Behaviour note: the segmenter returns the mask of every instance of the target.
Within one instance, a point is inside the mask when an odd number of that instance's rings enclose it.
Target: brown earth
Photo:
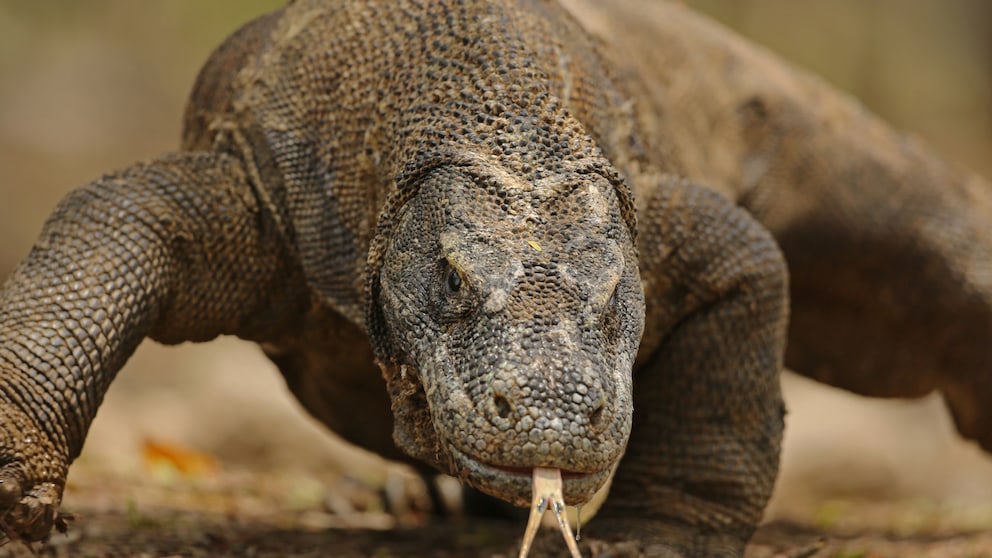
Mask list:
[[[47,545],[35,545],[33,550],[16,543],[0,548],[1,558],[56,557],[288,557],[371,557],[430,556],[452,558],[515,556],[524,523],[466,520],[433,521],[421,513],[394,514],[383,513],[384,493],[343,477],[325,484],[310,478],[254,472],[227,472],[191,477],[148,474],[136,477],[88,473],[78,476],[70,486],[65,506],[73,513],[67,534],[55,534]],[[942,510],[925,503],[878,505],[864,502],[834,503],[833,515],[811,523],[773,522],[761,528],[747,552],[748,558],[822,558],[915,557],[968,558],[992,556],[992,533],[979,527],[979,521],[992,526],[992,507]],[[552,529],[545,529],[535,556],[565,556],[564,546]],[[596,536],[595,520],[586,526],[585,534]]]

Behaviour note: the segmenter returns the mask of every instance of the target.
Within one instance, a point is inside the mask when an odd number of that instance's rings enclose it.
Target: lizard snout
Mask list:
[[[471,438],[471,444],[459,444],[463,450],[491,464],[506,467],[550,467],[579,472],[596,472],[610,467],[618,456],[629,431],[629,419],[616,404],[615,387],[605,383],[613,375],[608,367],[587,362],[580,366],[562,367],[560,355],[536,354],[527,362],[504,361],[488,375],[491,379],[487,386],[483,381],[470,394],[477,411],[484,417],[483,426],[465,437]]]
[[[621,455],[630,431],[630,417],[616,401],[624,399],[610,396],[616,389],[603,383],[611,374],[605,367],[555,367],[551,355],[538,355],[528,362],[504,363],[497,370],[480,376],[492,378],[488,385],[476,384],[480,389],[469,391],[477,412],[476,418],[442,426],[451,445],[450,452],[456,468],[454,473],[483,491],[519,505],[526,505],[530,492],[531,473],[536,468],[557,469],[563,471],[565,499],[570,503],[580,503],[588,500],[604,483]],[[454,413],[440,413],[450,417]]]
[[[580,434],[580,430],[585,428],[597,433],[602,431],[609,421],[611,413],[607,412],[607,400],[599,381],[594,379],[582,381],[567,381],[558,389],[548,389],[554,386],[541,386],[536,389],[532,384],[538,382],[526,382],[522,385],[517,381],[504,379],[493,382],[489,396],[490,400],[484,408],[492,423],[499,427],[517,430],[530,430],[537,425],[537,421],[541,421],[542,415],[550,414],[560,416],[565,422],[577,424],[579,428],[568,429],[571,434]],[[573,373],[563,375],[574,378],[582,375]]]

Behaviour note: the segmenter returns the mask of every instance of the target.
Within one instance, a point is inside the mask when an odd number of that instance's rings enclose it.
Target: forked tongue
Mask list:
[[[541,523],[544,512],[550,508],[555,516],[572,558],[582,558],[578,547],[564,513],[565,505],[562,490],[561,470],[536,467],[533,474],[533,496],[528,520],[520,552],[518,558],[526,558]]]

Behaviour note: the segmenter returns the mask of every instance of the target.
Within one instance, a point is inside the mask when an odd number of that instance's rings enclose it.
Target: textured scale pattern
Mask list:
[[[784,413],[777,377],[782,366],[870,395],[913,396],[943,390],[960,431],[992,450],[992,224],[992,187],[983,179],[954,168],[809,76],[785,66],[675,3],[652,0],[442,0],[297,0],[244,26],[218,47],[197,77],[184,118],[182,151],[128,167],[75,190],[55,209],[34,249],[0,290],[0,538],[44,539],[55,522],[65,477],[108,386],[143,337],[176,344],[230,334],[258,342],[306,409],[343,438],[393,459],[453,475],[484,492],[518,505],[528,505],[534,468],[560,471],[565,501],[583,503],[615,472],[608,500],[585,533],[586,549],[608,556],[740,557],[775,484]]]

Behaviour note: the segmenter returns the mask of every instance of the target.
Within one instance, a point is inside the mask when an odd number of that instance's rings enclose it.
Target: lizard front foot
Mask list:
[[[33,487],[24,494],[17,481],[12,477],[0,478],[0,516],[0,544],[14,540],[25,542],[33,542],[47,539],[53,526],[57,525],[59,520],[58,509],[61,496],[61,489],[53,483],[42,483]]]
[[[34,542],[47,539],[53,527],[62,526],[58,512],[67,466],[67,460],[62,452],[57,451],[46,435],[38,429],[33,420],[11,404],[0,402],[0,545],[11,541]]]

